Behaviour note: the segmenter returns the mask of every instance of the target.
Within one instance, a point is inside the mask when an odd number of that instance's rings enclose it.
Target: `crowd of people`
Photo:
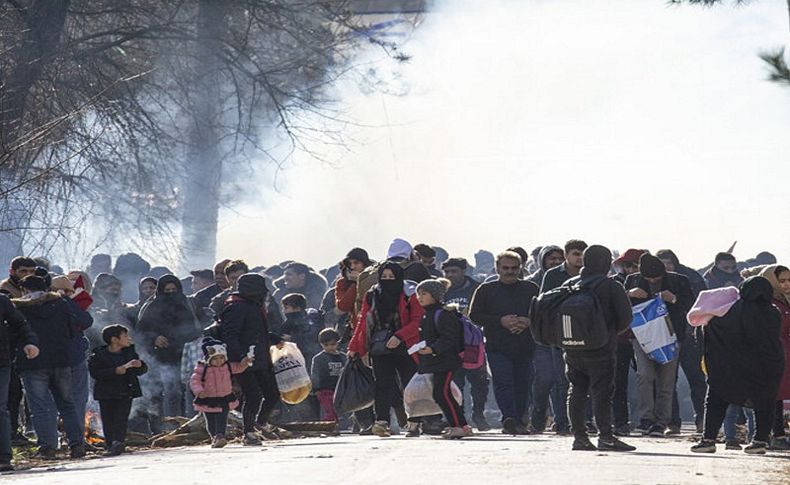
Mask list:
[[[696,430],[703,438],[691,451],[713,453],[722,427],[726,447],[760,455],[768,450],[789,450],[783,401],[790,400],[790,271],[767,252],[740,264],[730,252],[717,253],[712,264],[698,271],[684,266],[672,250],[630,249],[615,255],[606,247],[573,240],[528,251],[514,246],[496,255],[480,250],[471,263],[436,246],[394,239],[383,261],[374,262],[363,248],[352,248],[338,264],[319,271],[297,261],[250,268],[244,261],[227,259],[182,279],[132,253],[117,256],[95,255],[85,269],[66,271],[43,258],[17,257],[10,262],[8,278],[0,282],[0,471],[12,469],[11,445],[27,444],[34,434],[39,458],[53,459],[65,443],[72,459],[86,456],[86,413],[99,410],[107,455],[123,454],[128,429],[153,436],[171,429],[163,417],[204,415],[213,448],[225,447],[229,411],[241,408],[244,446],[289,435],[278,425],[289,420],[335,420],[352,432],[387,437],[405,430],[406,437],[434,434],[456,440],[499,427],[508,435],[552,433],[572,437],[573,450],[631,451],[636,448],[619,439],[637,434],[659,438],[681,434],[683,407],[678,391],[680,370],[688,383]],[[606,341],[594,349],[545,345],[533,339],[534,300],[561,288],[585,288],[597,307],[596,316]],[[633,307],[657,299],[663,302],[678,351],[660,362],[639,343],[632,327]],[[289,342],[299,347],[312,381],[312,395],[299,405],[282,403],[270,351]],[[332,397],[339,378],[352,360],[373,369],[373,405],[347,416],[336,414]],[[442,413],[432,416],[409,416],[403,390],[415,375],[431,375],[433,399]],[[482,328],[485,354],[468,348],[466,324]],[[461,401],[452,391],[455,386],[472,398]],[[746,424],[747,440],[738,437],[737,424]]]

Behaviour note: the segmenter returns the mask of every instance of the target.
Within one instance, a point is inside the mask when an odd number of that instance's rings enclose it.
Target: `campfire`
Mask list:
[[[98,430],[100,427],[100,416],[96,413],[90,410],[87,410],[85,416],[85,432],[84,436],[86,444],[95,445],[104,443],[104,438],[99,434]]]

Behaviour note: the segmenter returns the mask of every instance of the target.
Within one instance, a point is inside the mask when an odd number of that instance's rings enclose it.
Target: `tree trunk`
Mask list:
[[[181,270],[213,267],[215,261],[222,161],[218,131],[222,103],[220,80],[221,58],[221,40],[227,31],[226,6],[223,0],[200,0],[199,5],[197,32],[198,36],[194,88],[192,93],[194,110],[191,121],[184,188],[181,248]]]
[[[0,71],[0,157],[0,265],[6,265],[13,257],[23,255],[24,230],[29,224],[29,213],[25,207],[23,199],[27,187],[17,188],[26,175],[26,150],[34,151],[35,147],[20,147],[17,142],[24,136],[23,129],[28,97],[46,65],[51,62],[60,41],[70,0],[33,0],[28,7],[18,7],[16,14],[20,19],[20,27],[26,32],[21,42],[5,54],[8,65],[12,66],[8,72]]]

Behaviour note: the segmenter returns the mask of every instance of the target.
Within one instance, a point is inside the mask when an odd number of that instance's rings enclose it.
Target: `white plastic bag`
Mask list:
[[[273,345],[270,349],[271,356],[274,367],[274,372],[279,390],[283,401],[289,404],[297,404],[302,401],[308,396],[311,389],[311,381],[307,371],[304,357],[296,344],[289,342],[285,342],[282,349],[280,349]]]
[[[409,382],[404,391],[404,399],[405,411],[409,417],[418,417],[442,414],[442,410],[433,399],[433,374],[415,374]],[[456,401],[461,405],[463,400],[463,396],[461,391],[455,383],[451,381],[451,392]]]

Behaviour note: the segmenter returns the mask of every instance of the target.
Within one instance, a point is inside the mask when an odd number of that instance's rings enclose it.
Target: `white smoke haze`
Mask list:
[[[438,3],[404,48],[414,59],[396,69],[408,89],[407,95],[364,94],[353,84],[338,86],[336,95],[350,118],[370,127],[347,127],[349,136],[360,141],[349,148],[312,146],[337,165],[328,166],[299,153],[279,176],[280,192],[271,191],[273,169],[254,181],[263,190],[259,200],[221,213],[218,257],[243,258],[252,264],[269,264],[296,258],[320,268],[338,260],[353,246],[366,247],[374,258],[382,258],[392,237],[444,246],[452,255],[470,258],[480,247],[496,251],[512,245],[531,247],[578,238],[623,250],[629,247],[673,248],[685,263],[701,267],[737,239],[736,257],[747,259],[764,249],[774,252],[781,260],[790,261],[790,225],[786,223],[790,143],[790,90],[766,81],[767,71],[758,53],[788,44],[787,4],[782,0],[753,2],[741,8],[669,7],[664,1],[496,1],[448,0]],[[374,52],[371,57],[383,69],[393,64]]]

